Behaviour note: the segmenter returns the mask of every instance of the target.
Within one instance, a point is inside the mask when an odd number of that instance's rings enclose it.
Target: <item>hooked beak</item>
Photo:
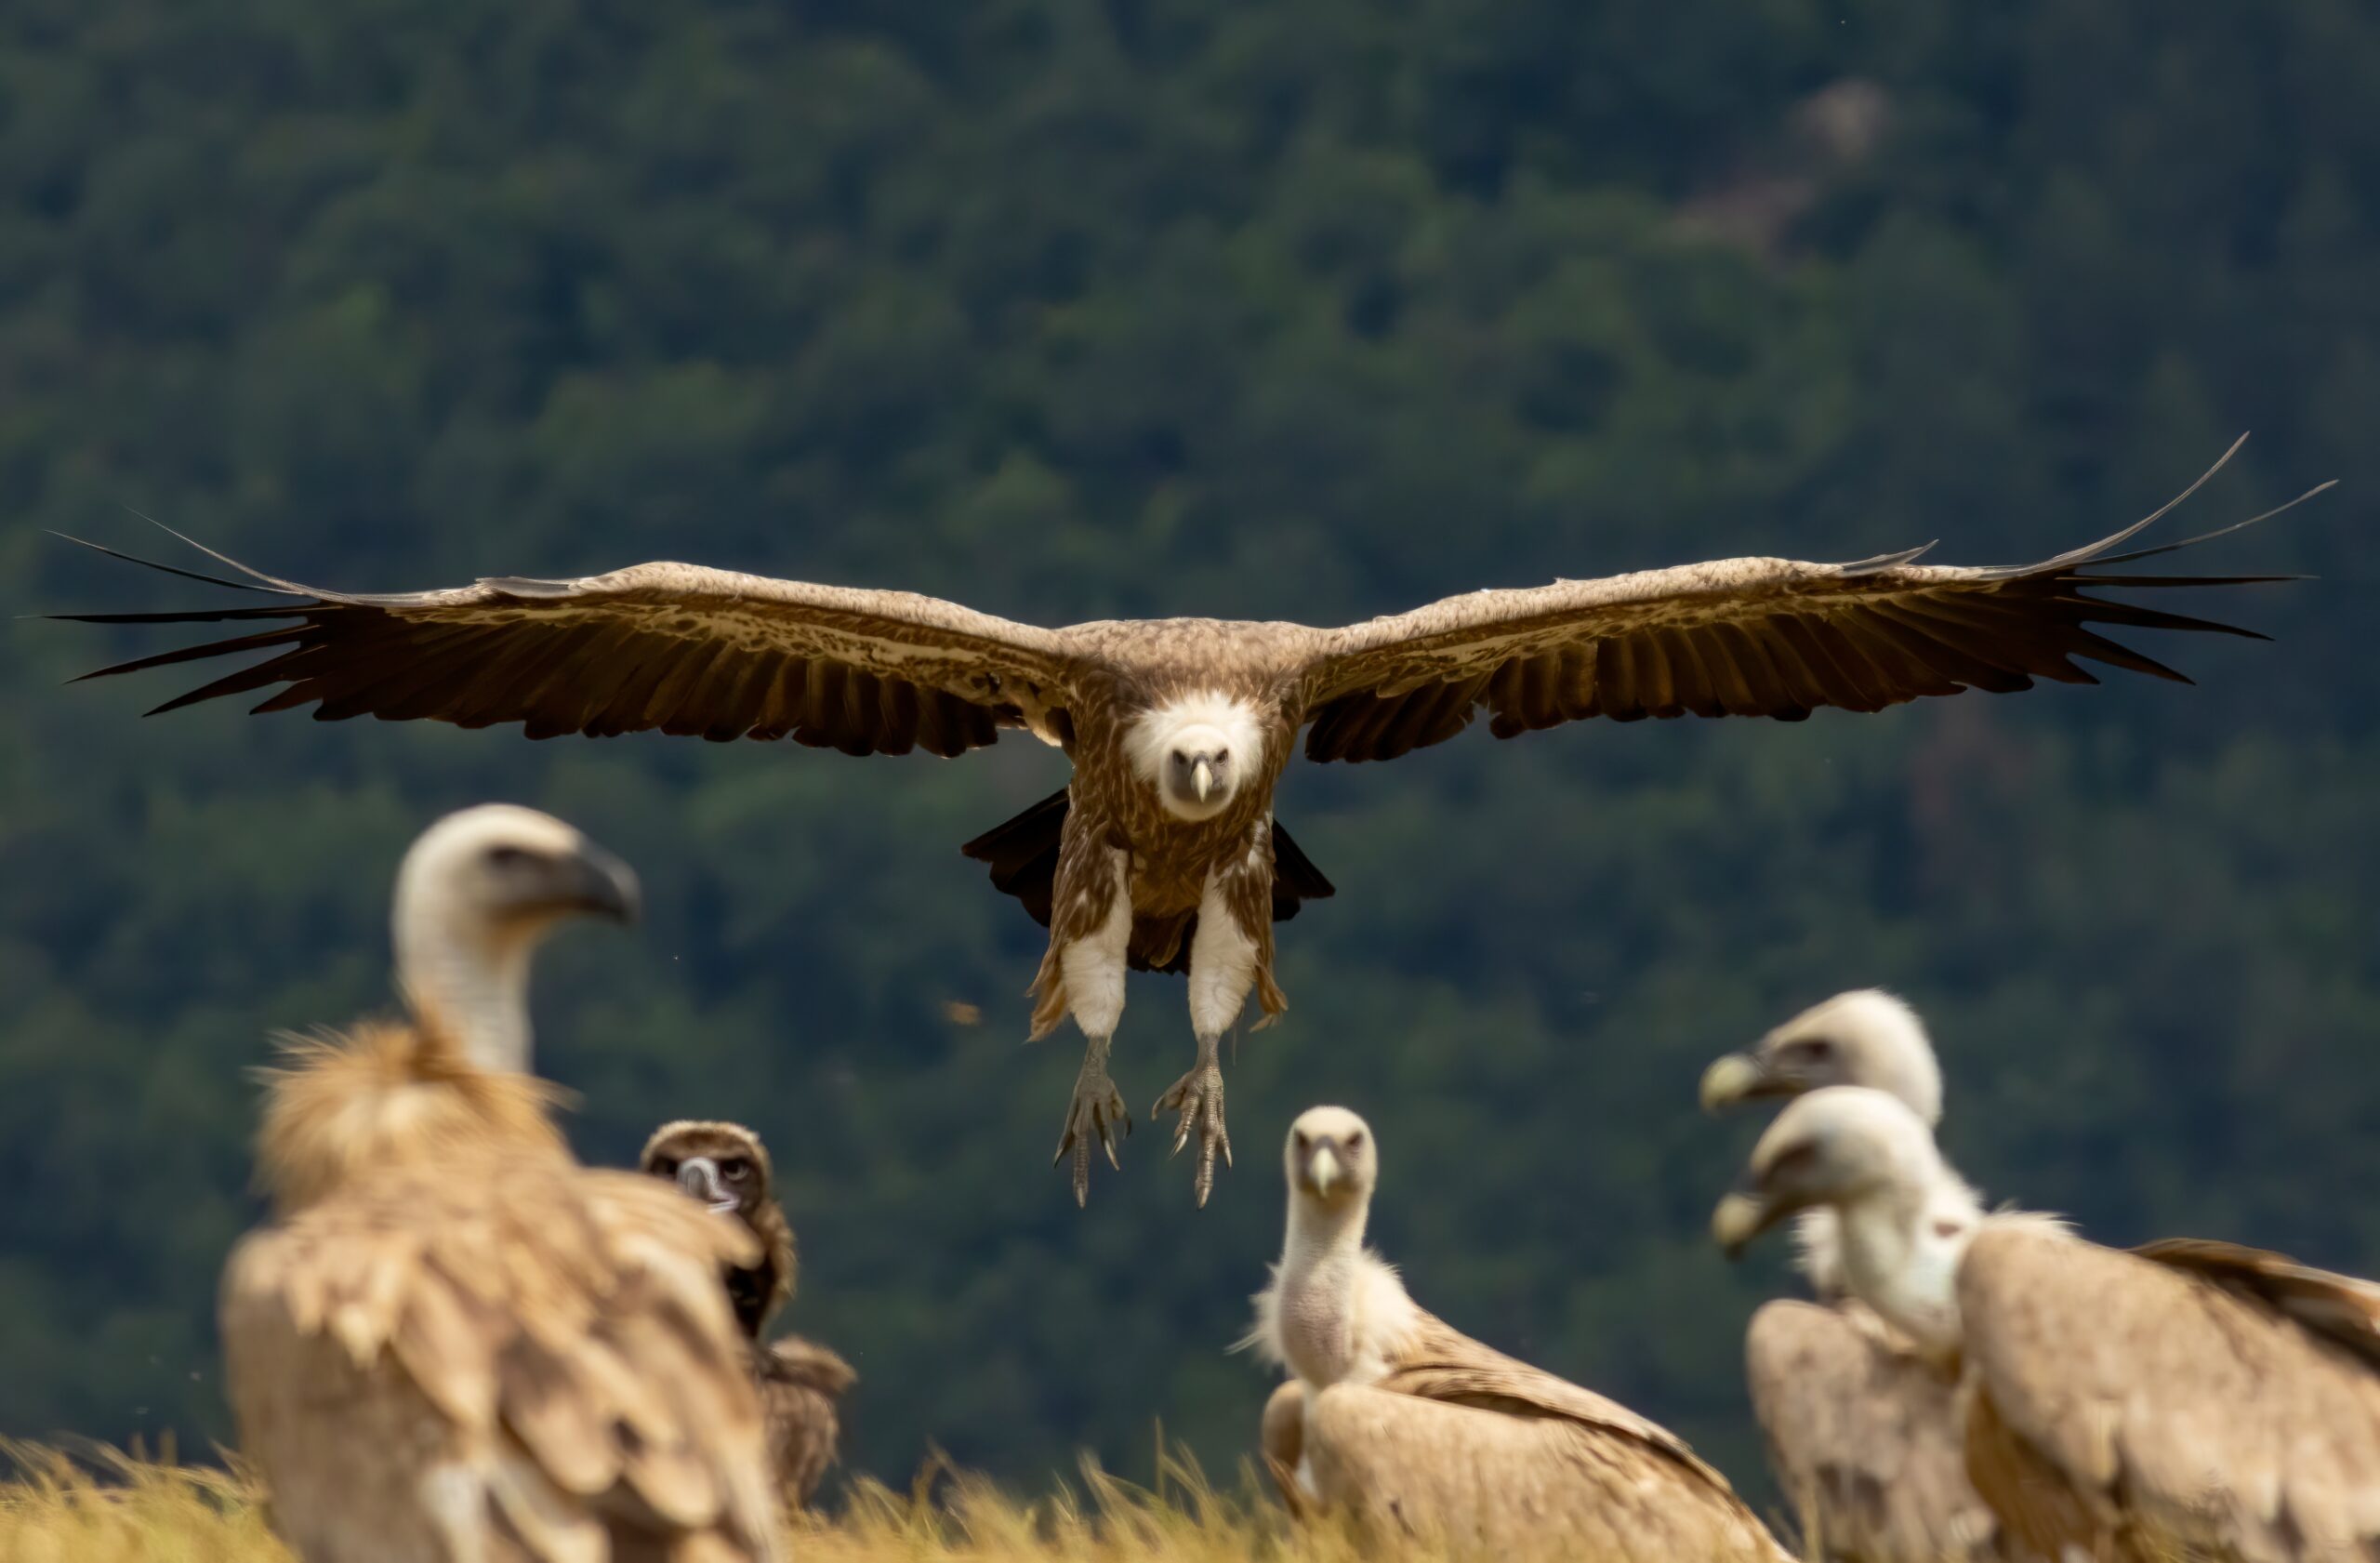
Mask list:
[[[1336,1151],[1329,1144],[1326,1143],[1317,1147],[1311,1157],[1308,1166],[1308,1180],[1316,1197],[1328,1197],[1331,1187],[1340,1179],[1342,1169]]]
[[[1209,800],[1215,787],[1215,775],[1212,762],[1202,755],[1192,767],[1192,783],[1197,801],[1204,803]]]
[[[576,904],[581,910],[628,925],[636,924],[641,913],[641,886],[636,873],[625,861],[590,842],[583,844],[573,860]]]
[[[736,1200],[725,1188],[715,1161],[707,1157],[688,1158],[681,1165],[675,1178],[681,1189],[720,1214],[733,1213],[736,1208]]]
[[[1794,1212],[1798,1205],[1770,1199],[1749,1173],[1720,1200],[1712,1216],[1711,1235],[1729,1261],[1739,1260],[1752,1240]]]
[[[1712,1114],[1748,1099],[1793,1093],[1795,1083],[1775,1073],[1757,1055],[1733,1052],[1715,1060],[1704,1070],[1699,1086],[1700,1105],[1705,1111]]]

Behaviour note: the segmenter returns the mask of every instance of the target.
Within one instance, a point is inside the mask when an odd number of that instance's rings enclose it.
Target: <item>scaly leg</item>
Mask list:
[[[1197,1205],[1202,1209],[1212,1190],[1216,1153],[1220,1151],[1226,1168],[1233,1164],[1224,1119],[1224,1088],[1218,1057],[1220,1037],[1202,1034],[1197,1040],[1197,1058],[1193,1069],[1174,1083],[1157,1103],[1152,1116],[1173,1110],[1182,1114],[1172,1147],[1176,1155],[1183,1148],[1195,1128],[1199,1135],[1199,1156],[1193,1184]]]
[[[1073,1154],[1072,1185],[1079,1208],[1087,1203],[1091,1146],[1095,1137],[1114,1168],[1119,1169],[1115,1131],[1131,1132],[1129,1114],[1106,1070],[1111,1042],[1122,1013],[1130,937],[1132,924],[1128,859],[1119,850],[1112,854],[1113,890],[1106,915],[1093,931],[1063,947],[1059,955],[1062,974],[1073,1016],[1088,1040],[1053,1165]]]
[[[1072,1096],[1063,1134],[1052,1165],[1073,1153],[1072,1186],[1079,1208],[1086,1204],[1093,1138],[1097,1139],[1113,1169],[1120,1170],[1114,1132],[1119,1125],[1128,1136],[1132,1126],[1122,1098],[1107,1074],[1106,1065],[1111,1044],[1110,1037],[1095,1036],[1089,1040]]]
[[[1226,1167],[1232,1163],[1224,1119],[1224,1093],[1218,1054],[1221,1036],[1236,1019],[1254,979],[1259,949],[1246,934],[1232,905],[1231,889],[1248,887],[1219,873],[1210,876],[1202,894],[1197,925],[1192,943],[1189,977],[1191,1015],[1198,1049],[1196,1065],[1159,1099],[1154,1112],[1177,1111],[1182,1115],[1174,1144],[1178,1154],[1195,1129],[1199,1137],[1199,1156],[1193,1182],[1197,1203],[1202,1209],[1212,1190],[1215,1157],[1220,1150]]]

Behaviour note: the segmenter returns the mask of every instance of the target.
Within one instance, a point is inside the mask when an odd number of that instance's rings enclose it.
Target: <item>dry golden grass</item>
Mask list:
[[[1092,1470],[1045,1498],[1021,1503],[979,1477],[932,1475],[906,1494],[868,1482],[855,1483],[836,1515],[795,1519],[789,1553],[826,1563],[1356,1563],[1381,1555],[1331,1527],[1294,1527],[1247,1471],[1235,1493],[1217,1491],[1185,1461],[1167,1460],[1156,1491],[1132,1486]],[[0,1558],[9,1563],[290,1563],[289,1555],[267,1530],[253,1486],[233,1474],[104,1452],[73,1460],[47,1449],[7,1449],[16,1478],[0,1484]]]
[[[0,1484],[0,1559],[20,1563],[285,1563],[289,1556],[271,1535],[248,1484],[222,1472],[156,1463],[107,1451],[76,1463],[55,1451],[14,1445],[4,1451],[16,1469],[16,1479]]]

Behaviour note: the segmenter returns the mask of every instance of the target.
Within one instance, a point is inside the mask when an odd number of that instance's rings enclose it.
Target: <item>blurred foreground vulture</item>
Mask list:
[[[2229,1244],[2177,1240],[2123,1253],[2081,1240],[2046,1217],[1985,1213],[1942,1162],[1925,1125],[1892,1096],[1857,1087],[1826,1087],[1791,1104],[1757,1145],[1744,1184],[1713,1214],[1714,1236],[1732,1251],[1792,1211],[1826,1202],[1841,1216],[1845,1273],[1855,1291],[1931,1355],[1962,1369],[1968,1473],[2011,1539],[2044,1557],[2153,1561],[2205,1554],[2255,1563],[2380,1556],[2380,1287]]]
[[[967,846],[1051,932],[1032,991],[1036,1038],[1071,1014],[1088,1040],[1057,1150],[1083,1200],[1094,1142],[1111,1159],[1129,1116],[1107,1066],[1130,968],[1187,971],[1196,1061],[1151,1109],[1180,1114],[1174,1145],[1199,1140],[1193,1186],[1202,1205],[1228,1145],[1218,1045],[1252,989],[1267,1021],[1287,1007],[1273,975],[1273,923],[1333,889],[1274,821],[1274,790],[1299,741],[1313,761],[1383,761],[1456,736],[1484,710],[1501,738],[1589,717],[1764,716],[1796,721],[1823,707],[1871,712],[1924,696],[2097,682],[2076,658],[2183,682],[2183,676],[2092,628],[2251,631],[2089,593],[2093,588],[2188,589],[2268,577],[2151,576],[2113,569],[2182,545],[2116,551],[2171,505],[2105,539],[2030,565],[1959,567],[1920,564],[1921,548],[1836,565],[1758,556],[1461,596],[1344,628],[1189,618],[1095,622],[1051,630],[906,592],[819,586],[667,562],[568,580],[499,576],[444,590],[357,594],[298,585],[216,556],[243,578],[199,577],[270,598],[258,606],[68,616],[108,622],[226,624],[232,634],[101,669],[110,674],[248,652],[263,657],[156,708],[270,690],[258,712],[313,706],[316,717],[520,723],[532,737],[652,730],[719,740],[789,738],[850,753],[962,753],[1019,727],[1064,750],[1075,766],[1070,787]]]
[[[240,1242],[227,1265],[220,1300],[228,1388],[243,1448],[266,1480],[274,1527],[307,1563],[741,1563],[780,1556],[760,1408],[719,1274],[758,1257],[749,1234],[645,1176],[578,1168],[549,1117],[552,1092],[530,1075],[526,989],[530,954],[554,922],[571,915],[631,916],[637,890],[628,868],[557,820],[522,809],[489,806],[446,817],[415,843],[399,874],[395,916],[399,973],[412,1017],[302,1041],[269,1087],[258,1166],[276,1220]]]
[[[752,1233],[760,1252],[751,1263],[730,1265],[724,1279],[766,1415],[771,1461],[787,1501],[795,1508],[806,1505],[838,1454],[840,1400],[857,1376],[839,1353],[796,1335],[764,1344],[761,1332],[795,1291],[796,1258],[792,1231],[772,1192],[774,1169],[759,1135],[739,1123],[677,1119],[661,1127],[650,1138],[640,1159],[643,1172],[671,1182],[715,1212],[736,1218]]]
[[[1498,1557],[1591,1557],[1602,1563],[1742,1559],[1778,1563],[1786,1556],[1722,1477],[1672,1434],[1615,1402],[1484,1346],[1417,1306],[1392,1268],[1362,1244],[1378,1164],[1369,1128],[1352,1111],[1317,1106],[1298,1118],[1285,1149],[1289,1195],[1285,1253],[1257,1302],[1257,1327],[1245,1343],[1294,1375],[1267,1402],[1261,1429],[1265,1457],[1291,1506],[1346,1512],[1364,1529]]]
[[[1997,1523],[1967,1479],[1955,1376],[1845,1291],[1834,1210],[1818,1205],[1802,1212],[1793,1222],[1797,1261],[1822,1302],[1772,1301],[1756,1309],[1745,1336],[1747,1383],[1773,1470],[1803,1524],[1805,1544],[1826,1556],[1870,1562],[2002,1556]],[[1712,1111],[1749,1099],[1796,1095],[1831,1083],[1869,1086],[1894,1095],[1931,1128],[1940,1118],[1942,1092],[1938,1064],[1921,1020],[1904,1001],[1878,989],[1840,993],[1775,1027],[1752,1050],[1715,1060],[1702,1078],[1702,1104]]]

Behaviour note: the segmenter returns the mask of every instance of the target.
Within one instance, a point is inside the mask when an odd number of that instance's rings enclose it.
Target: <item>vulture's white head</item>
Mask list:
[[[1742,1177],[1713,1212],[1712,1235],[1732,1259],[1756,1236],[1805,1209],[1831,1208],[1841,1226],[1844,1278],[1853,1293],[1930,1349],[1949,1350],[1956,1344],[1955,1267],[1983,1216],[1977,1198],[1942,1159],[1929,1127],[1897,1097],[1871,1088],[1829,1085],[1793,1100],[1760,1138]]]
[[[1362,1245],[1379,1166],[1376,1141],[1364,1119],[1343,1107],[1316,1106],[1297,1117],[1285,1142],[1284,1165],[1289,1198],[1283,1255],[1269,1285],[1256,1296],[1257,1327],[1243,1343],[1288,1368],[1315,1389],[1342,1382],[1373,1383],[1386,1372],[1387,1359],[1413,1330],[1420,1316],[1394,1269]]]
[[[1345,1108],[1325,1106],[1307,1109],[1294,1122],[1285,1146],[1285,1169],[1293,1202],[1326,1211],[1342,1211],[1367,1205],[1376,1186],[1378,1167],[1376,1146],[1367,1123],[1360,1116]]]
[[[1941,1117],[1942,1084],[1938,1063],[1923,1022],[1905,1001],[1878,988],[1844,992],[1805,1011],[1772,1030],[1750,1052],[1726,1054],[1712,1063],[1702,1076],[1700,1093],[1705,1109],[1714,1111],[1750,1098],[1800,1094],[1834,1084],[1868,1087],[1895,1096],[1930,1127]]]
[[[1138,714],[1125,730],[1125,747],[1135,775],[1155,789],[1168,813],[1186,822],[1206,821],[1228,807],[1242,788],[1263,775],[1265,756],[1265,730],[1256,711],[1244,701],[1211,694],[1172,701]]]
[[[446,815],[423,833],[404,857],[398,872],[392,921],[398,977],[411,1002],[435,1020],[455,1027],[465,1049],[482,1067],[527,1070],[526,993],[529,958],[547,934],[565,918],[585,915],[633,922],[639,907],[638,880],[627,865],[559,819],[523,807],[490,803]]]

